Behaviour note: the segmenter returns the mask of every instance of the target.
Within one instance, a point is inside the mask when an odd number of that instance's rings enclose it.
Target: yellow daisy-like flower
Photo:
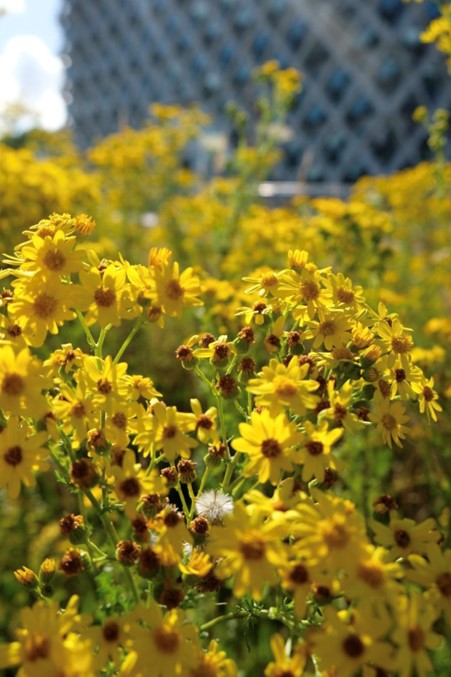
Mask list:
[[[281,634],[274,634],[271,639],[271,647],[274,658],[266,667],[264,673],[265,677],[281,677],[285,675],[291,677],[302,677],[307,660],[308,652],[305,645],[301,644],[297,644],[294,649],[292,657],[288,656],[285,647],[285,642]]]
[[[177,609],[172,609],[164,615],[156,603],[152,602],[147,610],[141,606],[136,609],[135,615],[143,625],[135,625],[133,632],[133,648],[137,655],[134,674],[139,674],[141,670],[145,676],[149,673],[149,666],[152,666],[151,670],[154,677],[177,677],[177,675],[187,675],[189,670],[196,666],[200,649],[198,637],[195,627],[186,621],[183,612]]]
[[[81,271],[80,276],[81,287],[79,291],[78,308],[86,312],[85,321],[88,326],[97,322],[102,329],[110,324],[118,327],[123,319],[132,319],[140,312],[134,303],[130,289],[126,282],[126,273],[124,268],[118,268],[113,262],[103,270],[93,267],[88,271]]]
[[[404,595],[398,598],[396,618],[397,622],[391,638],[399,646],[394,666],[397,670],[398,677],[409,677],[414,673],[421,677],[425,677],[432,674],[433,666],[426,650],[437,649],[443,641],[442,637],[431,630],[433,624],[437,617],[437,610],[417,589],[411,589],[410,596]]]
[[[427,415],[428,421],[437,421],[437,412],[442,412],[443,410],[441,406],[438,402],[438,395],[434,389],[434,379],[430,378],[429,380],[424,380],[423,382],[419,382],[412,385],[413,390],[418,394],[419,407],[420,413]]]
[[[0,408],[3,412],[15,415],[25,414],[40,418],[47,409],[45,400],[41,393],[42,389],[48,386],[49,382],[42,376],[42,365],[39,359],[32,356],[27,347],[16,354],[11,346],[6,345],[0,347]]]
[[[172,266],[168,265],[161,268],[155,268],[155,277],[157,302],[162,308],[164,313],[171,317],[175,317],[180,315],[184,307],[197,306],[203,305],[202,301],[199,297],[201,290],[199,278],[193,274],[193,270],[191,267],[186,269],[180,274],[179,263],[174,262]]]
[[[329,274],[327,282],[333,303],[338,306],[343,306],[356,312],[361,309],[365,301],[363,294],[363,290],[361,286],[353,287],[351,279],[346,277],[341,273],[336,274],[330,273]]]
[[[74,237],[67,237],[62,230],[57,230],[54,234],[48,235],[43,238],[37,235],[33,235],[30,239],[30,242],[24,245],[21,250],[21,254],[25,260],[21,265],[21,270],[30,271],[37,273],[46,278],[57,275],[69,275],[81,271],[83,263],[84,252],[81,250],[75,250],[75,246],[78,240]]]
[[[399,401],[392,401],[382,398],[375,398],[374,401],[376,408],[375,413],[369,415],[369,420],[376,424],[376,428],[391,449],[393,440],[397,446],[402,447],[402,440],[406,438],[407,427],[405,425],[409,419],[405,413],[405,409]]]
[[[429,545],[426,550],[428,561],[423,557],[416,555],[409,555],[408,560],[413,568],[408,573],[408,578],[427,589],[426,595],[436,609],[443,609],[449,620],[451,620],[451,549],[443,551],[436,545]]]
[[[131,620],[129,614],[122,616],[108,616],[103,622],[101,626],[90,626],[85,633],[86,638],[91,640],[94,649],[98,648],[94,658],[95,664],[98,670],[102,670],[105,666],[106,662],[110,660],[116,663],[116,665],[120,664],[121,658],[121,649],[125,647],[130,641]]]
[[[109,355],[103,360],[94,356],[85,356],[83,360],[83,365],[77,373],[76,378],[83,392],[89,394],[95,407],[106,411],[110,411],[118,404],[123,405],[129,400],[130,396],[131,386],[130,382],[127,378],[127,364],[122,362],[115,364],[111,356]]]
[[[385,350],[390,352],[388,359],[389,368],[396,364],[407,370],[411,351],[413,347],[413,342],[410,336],[407,332],[411,332],[412,330],[403,326],[397,317],[392,318],[394,319],[389,318],[377,323],[372,330],[379,335],[382,346]]]
[[[308,421],[304,422],[304,432],[301,441],[301,448],[299,452],[299,462],[303,464],[302,478],[306,483],[314,477],[320,482],[324,481],[326,466],[335,469],[338,467],[339,463],[331,454],[332,447],[342,436],[344,432],[344,428],[336,428],[329,431],[327,421],[322,421],[317,427]]]
[[[359,558],[351,562],[347,569],[345,578],[342,584],[344,590],[349,599],[357,602],[363,614],[370,617],[375,607],[381,613],[385,608],[387,601],[396,604],[396,598],[402,589],[399,580],[405,575],[402,567],[397,563],[392,562],[388,551],[384,548],[369,545]]]
[[[440,535],[435,522],[431,517],[417,524],[413,519],[406,518],[401,518],[392,514],[389,525],[387,525],[374,521],[371,522],[371,527],[374,532],[376,542],[386,548],[390,549],[390,554],[393,561],[401,557],[406,557],[411,554],[424,554],[430,544],[437,543],[439,539]]]
[[[225,652],[220,650],[218,642],[213,639],[210,643],[206,652],[200,652],[197,665],[189,670],[188,677],[237,677],[237,667],[235,663],[232,659],[228,658]]]
[[[202,407],[198,399],[192,398],[190,401],[191,408],[195,418],[195,431],[199,441],[206,445],[209,441],[218,442],[219,439],[216,427],[217,411],[215,407],[210,407],[204,412],[202,411]]]
[[[313,338],[312,349],[319,349],[323,344],[327,351],[345,346],[348,342],[350,338],[351,324],[348,316],[344,311],[336,310],[329,310],[326,312],[320,310],[319,320],[312,320],[307,323],[308,329],[306,333],[306,338]]]
[[[356,414],[352,411],[352,399],[354,395],[354,387],[352,381],[346,381],[340,389],[336,390],[334,380],[329,380],[327,387],[327,399],[330,407],[321,410],[319,417],[319,421],[324,417],[330,418],[345,429],[345,431],[352,434],[364,427],[364,422],[358,418]]]
[[[144,471],[139,463],[136,463],[134,451],[127,448],[122,461],[122,466],[112,466],[111,470],[115,478],[114,489],[120,501],[123,502],[126,515],[131,519],[135,516],[136,511],[136,507],[142,495],[148,493],[157,493],[164,496],[167,492],[165,479],[160,476],[156,470],[149,474]]]
[[[237,451],[249,455],[249,460],[243,471],[246,477],[258,476],[260,482],[264,483],[269,480],[273,485],[277,484],[283,471],[291,472],[293,468],[293,461],[298,462],[297,454],[293,451],[293,447],[301,441],[301,434],[297,431],[295,423],[289,423],[284,413],[273,418],[267,410],[260,412],[252,411],[250,423],[242,423],[238,426],[241,437],[232,440],[232,447]]]
[[[329,608],[324,611],[325,622],[323,627],[309,636],[309,641],[314,654],[318,656],[321,669],[326,669],[328,674],[343,677],[354,677],[364,665],[370,663],[386,670],[391,670],[393,662],[393,647],[387,642],[380,639],[388,629],[386,625],[381,625],[376,618],[369,620],[360,616],[357,610],[353,610],[352,615]]]
[[[214,572],[218,577],[225,578],[234,574],[233,594],[238,598],[249,592],[256,601],[260,600],[263,595],[265,584],[274,585],[277,581],[276,567],[282,565],[285,560],[285,553],[282,541],[288,534],[287,526],[283,523],[278,521],[265,521],[264,514],[259,511],[248,512],[242,504],[236,504],[234,514],[224,517],[224,526],[213,526],[207,549],[212,555],[220,559]]]
[[[62,284],[58,278],[47,280],[38,277],[25,281],[19,280],[15,284],[14,299],[7,309],[11,319],[22,327],[24,337],[27,343],[34,347],[42,346],[48,333],[57,334],[61,326],[66,322],[75,318],[75,312],[69,308],[75,306],[74,285]]]
[[[365,525],[363,519],[356,510],[354,504],[349,501],[330,496],[314,489],[313,494],[316,503],[306,501],[298,505],[299,520],[292,525],[292,534],[299,539],[293,545],[295,552],[314,561],[321,562],[327,571],[334,573],[343,568],[347,568],[349,561],[361,556],[368,544]]]
[[[21,627],[15,632],[19,640],[8,644],[0,644],[0,669],[17,666],[21,666],[18,673],[18,677],[58,677],[63,674],[68,677],[94,677],[95,673],[92,664],[92,651],[90,642],[80,637],[76,630],[75,619],[72,606],[70,602],[66,611],[61,614],[56,603],[52,602],[36,602],[32,608],[26,608],[21,611]]]
[[[168,407],[159,401],[153,407],[154,426],[153,439],[156,449],[163,451],[167,460],[173,462],[177,456],[188,459],[191,455],[191,449],[197,446],[198,442],[184,433],[190,428],[192,418],[192,414],[187,414],[177,411],[176,407]],[[140,434],[135,439],[137,445],[141,443]]]
[[[286,366],[275,359],[271,359],[268,365],[263,367],[257,378],[249,380],[247,390],[257,396],[255,400],[258,405],[268,407],[271,415],[275,416],[282,412],[285,407],[290,407],[298,416],[304,416],[308,409],[314,409],[318,401],[318,397],[312,394],[319,388],[319,382],[305,378],[309,370],[309,364],[300,366],[298,358],[294,356]]]
[[[27,433],[31,431],[24,425],[20,425],[17,418],[13,417],[9,419],[7,427],[0,432],[0,488],[7,486],[9,497],[14,499],[19,496],[21,484],[30,487],[35,486],[36,482],[34,473],[38,471],[46,471],[50,466],[45,460],[49,453],[43,446],[48,440],[47,432],[39,432],[27,437]]]

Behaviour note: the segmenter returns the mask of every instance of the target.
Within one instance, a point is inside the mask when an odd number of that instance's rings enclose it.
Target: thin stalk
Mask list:
[[[141,327],[144,321],[142,317],[139,317],[137,321],[119,349],[113,361],[113,364],[117,364],[121,358],[127,348]]]

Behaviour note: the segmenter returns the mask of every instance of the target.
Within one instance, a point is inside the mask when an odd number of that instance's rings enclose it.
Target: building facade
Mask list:
[[[212,116],[216,130],[227,130],[226,103],[235,102],[252,113],[254,90],[251,79],[252,69],[270,59],[277,59],[283,67],[294,66],[302,72],[304,86],[288,119],[292,137],[284,144],[284,160],[272,178],[313,181],[352,182],[363,174],[388,173],[416,163],[427,156],[426,131],[412,121],[412,113],[419,104],[432,109],[451,106],[451,86],[444,59],[433,46],[421,44],[419,34],[437,14],[435,3],[417,4],[391,0],[65,0],[61,20],[66,33],[68,109],[77,141],[81,148],[127,124],[139,127],[147,117],[148,107],[152,102],[187,104],[197,102]]]

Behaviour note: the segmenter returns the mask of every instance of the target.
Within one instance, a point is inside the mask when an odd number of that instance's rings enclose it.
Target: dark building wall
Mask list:
[[[122,123],[140,127],[152,102],[188,104],[196,101],[212,115],[217,129],[227,129],[226,103],[233,100],[253,113],[251,70],[270,59],[277,59],[283,67],[294,66],[302,72],[304,86],[288,119],[293,138],[284,145],[285,159],[276,171],[275,179],[306,179],[312,181],[353,181],[363,174],[387,173],[414,164],[426,156],[425,131],[410,119],[417,105],[451,108],[451,86],[443,57],[431,46],[420,43],[419,34],[438,13],[434,4],[407,4],[398,0],[65,0],[62,21],[66,37],[66,51],[71,61],[67,71],[67,89],[72,98],[69,108],[77,143],[84,148],[96,139],[117,130]]]

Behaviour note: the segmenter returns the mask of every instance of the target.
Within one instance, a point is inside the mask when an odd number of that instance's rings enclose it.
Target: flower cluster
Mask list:
[[[331,675],[386,674],[427,676],[433,668],[428,650],[440,648],[450,614],[451,562],[441,525],[430,517],[418,521],[401,515],[395,497],[384,493],[373,502],[372,518],[368,494],[360,506],[346,496],[347,459],[355,437],[378,437],[381,445],[401,447],[409,437],[410,413],[415,410],[434,423],[442,409],[433,382],[415,362],[412,331],[381,303],[376,312],[365,300],[363,288],[329,267],[317,268],[305,250],[291,249],[285,269],[267,269],[245,278],[244,303],[236,313],[242,325],[231,336],[204,331],[190,336],[178,348],[175,356],[188,377],[198,376],[205,405],[196,396],[183,408],[165,401],[149,376],[131,373],[123,358],[143,324],[163,325],[191,307],[204,322],[201,279],[190,267],[182,271],[168,249],[150,249],[147,265],[102,258],[81,240],[95,228],[91,217],[54,214],[29,229],[1,275],[12,279],[2,294],[0,330],[0,484],[13,500],[50,468],[64,488],[65,499],[58,523],[59,545],[38,567],[25,566],[15,572],[16,579],[39,599],[31,609],[23,609],[16,642],[0,645],[0,668],[19,666],[19,675],[84,675],[228,677],[238,674],[239,665],[220,648],[213,627],[230,623],[273,623],[272,656],[262,668],[266,677],[311,674]],[[79,592],[60,612],[59,601],[68,577]],[[106,349],[127,323],[133,324],[113,356]],[[54,343],[67,331],[73,337],[77,326],[85,342]],[[95,611],[85,592],[89,587],[98,591]]]

